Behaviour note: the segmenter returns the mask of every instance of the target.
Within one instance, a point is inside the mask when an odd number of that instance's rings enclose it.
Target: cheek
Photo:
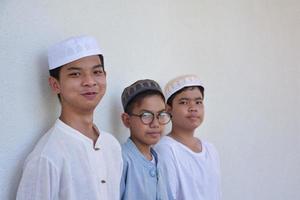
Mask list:
[[[141,130],[143,128],[143,124],[142,126],[141,122],[137,121],[141,119],[134,119],[129,121],[130,124],[129,124],[132,129],[135,130]]]
[[[99,77],[97,80],[97,82],[101,85],[106,85],[106,79],[103,75],[103,77]]]
[[[71,88],[74,87],[74,83],[70,83],[69,80],[67,83],[66,81],[60,84],[60,91],[64,93],[65,92],[67,92],[73,89]]]
[[[180,108],[182,109],[174,109],[173,111],[174,115],[178,116],[178,117],[182,116],[186,113],[186,109],[184,108]]]

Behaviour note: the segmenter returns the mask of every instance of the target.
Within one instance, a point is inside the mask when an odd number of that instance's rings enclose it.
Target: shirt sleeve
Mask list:
[[[58,199],[59,178],[58,174],[59,174],[57,169],[48,159],[41,157],[30,160],[30,161],[25,164],[21,180],[19,186],[16,199],[19,200],[49,200]]]
[[[126,187],[126,183],[127,173],[128,166],[127,161],[126,163],[124,157],[123,159],[123,170],[121,179],[120,190],[120,199],[123,199],[125,194]]]

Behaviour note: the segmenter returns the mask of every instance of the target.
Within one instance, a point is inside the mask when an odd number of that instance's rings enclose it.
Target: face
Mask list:
[[[173,129],[180,129],[186,131],[193,131],[202,123],[204,116],[204,112],[203,97],[198,87],[192,87],[194,88],[189,88],[180,93],[176,95],[174,99],[173,98],[172,106],[167,106],[168,112],[170,112],[172,116],[172,125]]]
[[[122,113],[122,118],[124,125],[130,129],[131,134],[131,138],[135,144],[139,149],[144,147],[148,148],[152,145],[156,144],[159,140],[163,132],[165,125],[160,124],[157,117],[159,113],[165,111],[165,106],[164,102],[161,97],[162,96],[156,95],[151,95],[153,96],[148,96],[143,99],[140,104],[136,104],[133,109],[131,113],[138,115],[144,112],[150,112],[155,114],[153,121],[149,124],[145,124],[141,121],[140,117],[131,115],[131,116],[126,113]]]
[[[93,111],[104,95],[106,90],[106,75],[102,67],[102,65],[99,56],[91,56],[85,57],[67,64],[62,67],[60,71],[60,76],[59,81],[52,77],[49,78],[49,82],[52,89],[54,91],[58,94],[60,94],[61,100],[62,108],[66,110],[70,109],[84,112],[89,111],[87,112]]]

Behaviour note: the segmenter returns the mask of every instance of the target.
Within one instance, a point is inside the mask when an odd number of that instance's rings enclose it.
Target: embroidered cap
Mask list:
[[[139,94],[140,94],[146,91],[156,91],[163,95],[161,88],[158,83],[153,80],[147,79],[142,79],[144,80],[139,80],[135,82],[129,86],[124,89],[121,96],[122,103],[124,111],[131,100]]]
[[[195,75],[183,75],[185,76],[180,76],[175,78],[171,80],[166,84],[164,92],[165,92],[166,101],[175,93],[185,87],[194,86],[199,86],[203,88],[204,91],[204,89],[203,85],[199,78]]]
[[[48,49],[48,61],[49,69],[51,70],[62,66],[66,64],[87,56],[98,55],[102,54],[102,52],[95,38],[90,36],[82,35],[84,36],[81,36],[71,37],[54,45]]]

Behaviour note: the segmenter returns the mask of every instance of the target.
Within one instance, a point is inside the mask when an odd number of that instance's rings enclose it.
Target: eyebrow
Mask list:
[[[75,70],[81,70],[81,68],[79,67],[69,66],[71,67],[67,68],[68,71]],[[103,65],[101,64],[97,65],[96,65],[92,67],[93,69],[98,68],[103,68]]]
[[[146,112],[154,113],[154,112],[149,110],[143,109],[139,112],[141,113]],[[166,109],[162,109],[157,112],[155,113],[159,113],[165,111],[166,111]]]
[[[187,101],[192,99],[193,98],[182,97],[184,98],[180,98],[179,101],[183,100],[187,100]],[[194,100],[203,100],[203,98],[201,97],[198,97],[194,98]]]

